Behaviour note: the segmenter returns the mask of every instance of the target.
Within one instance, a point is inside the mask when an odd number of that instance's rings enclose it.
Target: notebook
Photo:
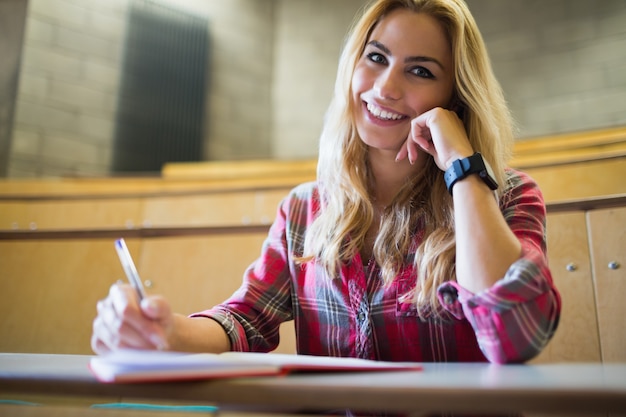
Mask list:
[[[196,354],[174,352],[131,350],[120,350],[107,354],[91,358],[88,367],[99,381],[107,383],[121,383],[189,380],[251,376],[281,375],[299,372],[370,372],[422,370],[421,364],[416,363],[372,361],[364,359],[266,353],[238,352],[230,352],[219,354],[202,353]]]

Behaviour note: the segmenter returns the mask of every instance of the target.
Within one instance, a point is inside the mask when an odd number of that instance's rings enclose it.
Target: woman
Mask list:
[[[229,300],[211,309],[186,317],[172,313],[164,297],[150,296],[138,306],[129,286],[114,284],[108,297],[99,303],[91,344],[97,354],[121,347],[221,352],[229,350],[269,351],[277,347],[279,324],[294,319],[299,354],[358,357],[394,361],[489,361],[498,363],[527,361],[541,351],[556,329],[561,303],[548,269],[545,251],[545,206],[538,186],[527,175],[506,167],[513,140],[511,123],[501,90],[491,71],[485,47],[472,16],[462,0],[379,0],[372,5],[355,25],[341,55],[334,95],[321,137],[317,181],[296,187],[282,202],[259,257],[245,273],[242,286]]]

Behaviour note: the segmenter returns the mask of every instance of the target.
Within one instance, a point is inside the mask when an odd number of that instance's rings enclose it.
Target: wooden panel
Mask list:
[[[237,179],[246,178],[273,178],[280,177],[287,178],[292,176],[314,178],[317,165],[317,159],[287,160],[273,160],[267,159],[261,160],[222,161],[188,162],[174,162],[164,164],[161,174],[165,178],[171,179],[208,178],[219,180]]]
[[[588,211],[588,222],[594,263],[593,267],[594,271],[599,325],[603,362],[626,362],[626,303],[624,299],[626,294],[626,207],[611,209]],[[612,262],[618,263],[614,270],[608,265]]]
[[[111,284],[125,276],[116,256],[111,239],[86,239],[82,240],[52,240],[0,241],[0,351],[9,352],[91,354],[90,341],[92,321],[95,317],[97,301],[105,297]],[[265,233],[243,235],[178,238],[146,239],[143,243],[138,239],[127,239],[128,245],[139,266],[143,278],[152,280],[153,286],[147,291],[167,295],[176,311],[186,314],[207,308],[225,299],[239,286],[245,268],[258,255]],[[282,327],[280,352],[295,352],[293,325],[292,321]]]
[[[144,222],[155,227],[201,226],[267,225],[274,220],[278,204],[282,198],[286,196],[287,190],[274,190],[220,193],[146,198],[144,204]]]
[[[152,283],[149,292],[164,295],[170,302],[174,311],[184,314],[188,314],[210,308],[228,298],[241,284],[244,271],[259,255],[266,233],[214,236],[145,239],[142,241],[140,258],[138,262],[138,269],[144,280],[148,280]],[[284,352],[295,352],[295,341],[292,321],[284,324],[281,329],[281,345],[277,351]]]
[[[550,214],[548,218],[547,228],[548,252],[549,262],[555,284],[562,297],[562,314],[558,329],[553,339],[546,348],[533,362],[537,363],[566,361],[571,362],[600,361],[600,351],[595,308],[587,232],[584,212]]]
[[[291,172],[279,169],[275,176],[256,175],[252,172],[246,172],[246,175],[231,175],[227,172],[217,178],[207,177],[184,177],[180,178],[154,177],[139,178],[131,177],[99,178],[74,178],[52,179],[48,178],[28,179],[0,179],[0,199],[33,198],[72,198],[77,196],[92,198],[116,198],[126,196],[148,196],[187,193],[218,192],[237,190],[245,191],[252,189],[289,189],[305,181],[311,181],[315,179],[315,169]],[[274,160],[267,163],[273,164]],[[232,169],[237,169],[233,164]]]
[[[562,134],[540,137],[517,141],[514,150],[515,156],[510,165],[523,168],[543,166],[554,166],[566,163],[568,164],[594,160],[600,160],[626,156],[626,127],[621,127]]]
[[[546,202],[583,199],[618,194],[626,194],[626,183],[623,179],[626,175],[626,158],[615,159],[529,169],[524,170],[533,177],[539,185],[544,195]]]
[[[74,200],[24,201],[0,201],[0,230],[40,230],[51,229],[56,230],[118,228],[122,229],[140,226],[141,201],[137,198],[128,198],[124,199],[96,199]]]
[[[111,240],[99,240],[51,241],[0,241],[0,352],[63,353],[89,354],[92,322],[96,314],[96,302],[107,294],[110,285],[123,274]]]

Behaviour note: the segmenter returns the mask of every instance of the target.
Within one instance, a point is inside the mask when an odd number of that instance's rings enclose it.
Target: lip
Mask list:
[[[366,119],[371,123],[381,126],[393,126],[405,123],[409,118],[408,116],[402,113],[397,112],[373,102],[371,104],[384,110],[389,112],[402,115],[402,117],[398,119],[382,119],[375,116],[367,109],[368,103],[362,99],[362,110],[364,114]]]

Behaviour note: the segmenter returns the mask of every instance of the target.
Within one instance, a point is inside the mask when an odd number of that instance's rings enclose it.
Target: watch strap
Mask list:
[[[490,174],[485,161],[480,153],[478,151],[469,157],[455,160],[449,168],[444,172],[444,181],[449,192],[452,196],[452,190],[455,183],[469,176],[469,175],[478,174],[483,181],[493,190],[497,189],[498,185],[496,181]]]

